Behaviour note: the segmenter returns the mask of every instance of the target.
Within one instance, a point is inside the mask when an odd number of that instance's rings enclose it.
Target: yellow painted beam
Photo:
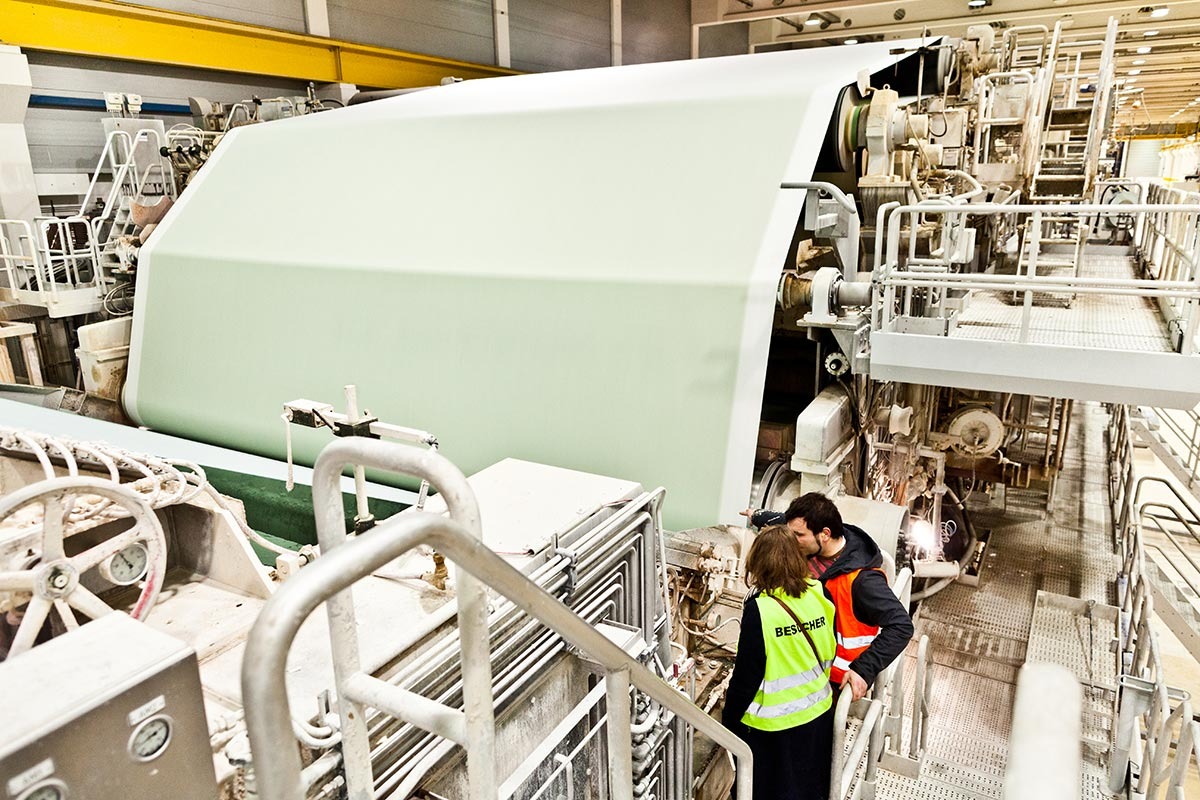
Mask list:
[[[374,88],[402,88],[433,85],[450,76],[470,79],[516,74],[510,69],[287,32],[269,28],[103,0],[0,0],[0,42],[29,49],[332,83],[343,82]]]

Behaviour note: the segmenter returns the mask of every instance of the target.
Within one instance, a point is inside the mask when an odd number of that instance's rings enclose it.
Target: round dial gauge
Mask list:
[[[67,796],[65,784],[57,780],[51,780],[40,784],[32,788],[18,798],[18,800],[64,800]]]
[[[157,716],[149,719],[140,724],[134,731],[129,741],[129,751],[133,758],[139,761],[149,761],[161,755],[169,743],[171,735],[171,722],[169,718],[164,716]]]
[[[148,550],[142,542],[134,542],[116,554],[107,562],[104,577],[111,582],[120,585],[130,585],[142,578],[146,572],[149,560]]]

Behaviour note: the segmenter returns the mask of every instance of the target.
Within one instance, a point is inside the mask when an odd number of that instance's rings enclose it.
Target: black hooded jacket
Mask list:
[[[875,570],[883,565],[882,553],[874,541],[858,526],[843,523],[843,533],[846,543],[834,562],[820,578],[822,585],[831,578],[856,570],[863,570],[854,581],[852,588],[853,615],[864,624],[879,626],[880,630],[872,644],[851,665],[851,669],[871,685],[879,673],[885,669],[902,653],[915,633],[910,616],[888,585],[883,573]],[[750,520],[757,527],[784,523],[783,512],[757,511]]]

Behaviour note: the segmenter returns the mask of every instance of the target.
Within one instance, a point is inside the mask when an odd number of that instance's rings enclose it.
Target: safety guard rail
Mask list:
[[[279,589],[265,606],[248,637],[242,669],[243,698],[259,796],[265,800],[298,800],[304,796],[300,756],[291,739],[291,717],[285,683],[287,655],[301,624],[323,602],[327,607],[341,725],[346,783],[349,800],[371,800],[374,796],[365,709],[368,705],[465,746],[472,800],[494,800],[498,797],[490,660],[486,627],[487,599],[482,581],[606,668],[609,798],[624,800],[633,798],[630,695],[630,684],[729,751],[737,760],[736,781],[739,797],[752,797],[752,754],[744,742],[482,543],[478,505],[462,473],[440,454],[382,441],[353,439],[331,443],[323,449],[314,468],[313,491],[322,556]],[[421,543],[433,546],[460,567],[458,614],[463,666],[465,711],[453,709],[361,672],[350,586]],[[450,510],[450,519],[420,511],[382,521],[369,534],[348,540],[342,515],[340,476],[347,467],[358,465],[420,477],[437,489]]]
[[[77,216],[64,218],[37,218],[33,224],[25,220],[0,219],[0,275],[4,276],[0,290],[0,299],[40,306],[49,309],[51,316],[59,316],[63,313],[85,313],[98,309],[101,301],[100,283],[95,271],[98,255],[93,229],[86,219]]]
[[[836,800],[849,800],[852,796],[867,800],[875,798],[879,765],[917,779],[926,749],[928,735],[929,701],[932,690],[931,652],[928,636],[921,636],[916,657],[912,716],[907,755],[904,751],[902,723],[905,704],[903,671],[905,658],[900,657],[878,676],[870,697],[855,703],[849,691],[841,691],[835,711],[833,755],[831,767],[830,797]],[[911,599],[912,571],[905,566],[895,577],[891,588],[906,609]],[[852,747],[847,755],[845,744],[851,715],[862,719]],[[851,794],[855,778],[866,755],[866,761],[859,787]]]
[[[1200,271],[1197,267],[1196,235],[1200,230],[1200,196],[1195,203],[1106,205],[1094,204],[1018,204],[986,203],[952,204],[933,202],[897,206],[888,213],[886,252],[873,273],[879,289],[873,309],[872,330],[894,332],[901,317],[912,316],[917,308],[924,317],[951,318],[958,306],[946,302],[951,291],[977,290],[1015,292],[1024,295],[1018,342],[1029,342],[1034,294],[1073,296],[1077,294],[1124,295],[1158,298],[1173,334],[1172,343],[1177,352],[1188,355],[1196,354],[1200,315]],[[1029,236],[1022,273],[1012,275],[954,272],[969,219],[1026,214],[1034,232],[1042,230],[1043,219],[1074,220],[1082,226],[1089,217],[1130,216],[1147,219],[1147,249],[1143,249],[1150,278],[1111,278],[1082,275],[1037,275],[1041,237]],[[927,255],[918,255],[918,240],[934,218],[939,219],[942,244]],[[1153,255],[1167,251],[1187,257],[1158,263]],[[901,267],[901,240],[905,240],[907,254]],[[1187,239],[1177,239],[1180,225],[1188,231]]]
[[[1195,409],[1186,410],[1154,408],[1154,412],[1161,424],[1160,432],[1177,457],[1179,466],[1189,475],[1186,485],[1189,489],[1200,488],[1200,413]]]
[[[1189,766],[1200,770],[1200,725],[1194,718],[1188,693],[1169,687],[1164,673],[1157,634],[1151,626],[1155,604],[1147,582],[1145,548],[1138,505],[1144,484],[1162,479],[1150,477],[1138,478],[1133,453],[1134,442],[1127,405],[1113,406],[1108,433],[1111,454],[1110,499],[1122,567],[1117,584],[1121,613],[1120,684],[1107,790],[1114,795],[1128,790],[1148,800],[1182,798]],[[1141,765],[1135,779],[1131,776],[1130,764]]]

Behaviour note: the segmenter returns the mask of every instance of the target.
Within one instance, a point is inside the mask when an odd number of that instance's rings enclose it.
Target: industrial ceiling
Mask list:
[[[1108,19],[1115,16],[1120,24],[1116,70],[1122,104],[1119,120],[1123,127],[1165,123],[1196,124],[1200,117],[1200,0],[1145,2],[1137,0],[885,0],[693,0],[693,24],[700,26],[750,21],[750,39],[753,50],[817,46],[942,35],[962,36],[971,25],[987,24],[997,29],[998,38],[1004,29],[1015,26],[1044,25],[1051,29],[1061,20],[1065,37],[1102,40]]]

